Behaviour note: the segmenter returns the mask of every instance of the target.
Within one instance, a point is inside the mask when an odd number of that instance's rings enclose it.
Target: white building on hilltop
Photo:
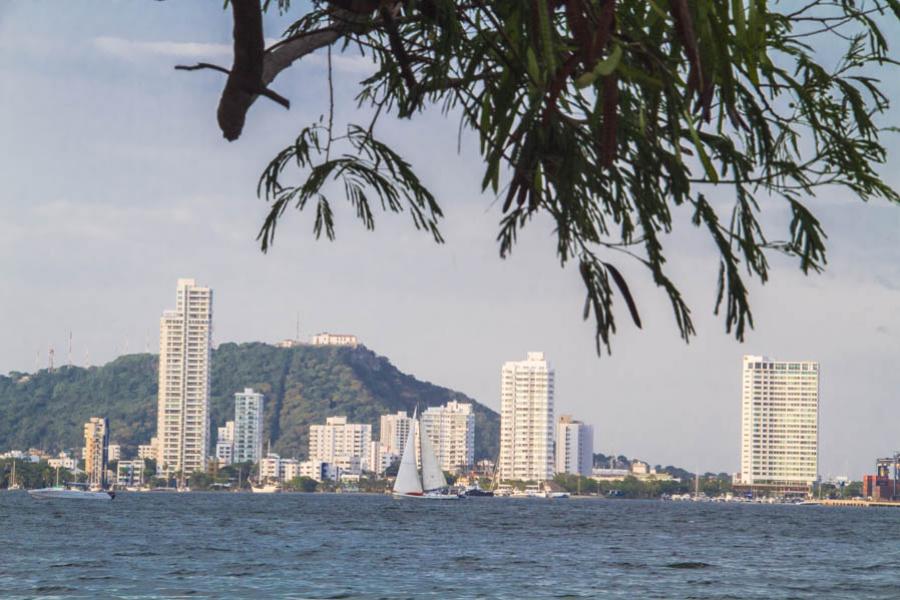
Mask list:
[[[591,476],[593,467],[593,427],[582,422],[574,420],[571,416],[562,415],[557,423],[555,456],[556,462],[556,472],[579,475],[587,477]]]
[[[244,391],[235,394],[234,447],[233,459],[235,463],[248,462],[257,463],[263,456],[263,422],[264,400],[263,394],[255,392],[252,388],[245,388]]]
[[[157,455],[158,472],[170,475],[179,471],[186,476],[196,471],[205,471],[209,437],[209,411],[212,305],[213,295],[211,289],[197,286],[193,279],[179,279],[177,283],[176,308],[163,313],[160,323],[160,344],[157,431],[158,444]]]
[[[395,414],[380,416],[380,443],[387,448],[387,452],[401,456],[411,427],[415,427],[415,422],[413,418],[409,416],[406,411],[399,411]]]
[[[371,425],[348,423],[345,416],[326,418],[326,424],[311,425],[309,443],[309,460],[328,463],[350,473],[358,474],[363,465],[367,465],[369,461],[368,456],[372,439]]]
[[[499,471],[502,480],[529,480],[542,481],[552,479],[554,474],[554,372],[541,352],[528,352],[526,360],[506,362],[501,370],[501,418]]]
[[[747,355],[743,359],[742,384],[741,471],[739,484],[774,488],[786,491],[800,491],[817,480],[818,467],[819,363],[811,361],[778,361],[764,357]]]
[[[219,466],[225,466],[233,463],[234,453],[234,443],[235,425],[234,421],[227,421],[224,426],[217,428],[217,437],[215,455]]]
[[[355,335],[345,334],[334,334],[323,332],[311,337],[311,345],[334,346],[345,346],[356,347],[358,344],[358,340]]]
[[[474,450],[475,418],[472,404],[450,401],[444,406],[427,408],[422,414],[421,421],[425,434],[428,435],[441,469],[450,472],[464,472],[472,469],[474,465]]]

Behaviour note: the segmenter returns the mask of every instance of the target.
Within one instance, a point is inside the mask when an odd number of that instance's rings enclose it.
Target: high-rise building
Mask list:
[[[196,471],[205,471],[207,454],[209,447],[209,409],[212,308],[213,293],[211,289],[197,286],[193,279],[179,279],[177,285],[176,308],[164,312],[160,324],[160,345],[157,435],[158,439],[157,464],[159,472],[169,475],[180,471],[185,477]]]
[[[102,417],[92,417],[84,426],[85,449],[84,453],[85,463],[85,470],[88,482],[93,486],[105,486],[108,460],[109,436],[109,424],[107,419]]]
[[[220,466],[231,465],[234,461],[235,437],[235,421],[227,421],[224,426],[217,428],[216,454],[215,455]]]
[[[238,463],[247,461],[255,463],[259,461],[263,454],[263,416],[264,398],[263,394],[254,392],[252,388],[245,388],[244,392],[235,394],[234,448],[234,462]]]
[[[556,434],[556,449],[555,456],[557,473],[566,473],[588,477],[592,474],[593,462],[593,427],[580,421],[574,420],[571,416],[564,415],[558,419]]]
[[[761,356],[747,356],[743,357],[742,395],[741,462],[740,485],[784,491],[802,491],[816,481],[818,470],[819,363],[810,361],[778,361]]]
[[[325,462],[338,467],[345,471],[358,473],[361,466],[369,463],[368,455],[370,450],[371,440],[371,425],[348,423],[345,416],[326,418],[326,424],[311,425],[309,443],[309,460]]]
[[[542,352],[528,352],[526,360],[505,362],[501,372],[501,411],[500,456],[499,467],[501,480],[531,480],[540,481],[552,479],[554,471],[554,373]]]
[[[395,414],[389,415],[382,415],[380,418],[380,438],[381,444],[387,448],[387,452],[401,456],[411,427],[415,427],[413,418],[408,416],[407,411],[400,411]]]
[[[450,401],[444,406],[427,408],[421,415],[422,428],[430,440],[439,464],[444,471],[453,472],[469,471],[474,465],[474,441],[475,419],[472,404]]]

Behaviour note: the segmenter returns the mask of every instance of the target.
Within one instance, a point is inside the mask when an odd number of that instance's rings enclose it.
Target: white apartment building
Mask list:
[[[528,352],[526,360],[505,362],[501,372],[501,419],[499,471],[502,480],[529,480],[542,481],[552,479],[554,472],[554,371],[546,360],[542,352]]]
[[[212,305],[213,295],[211,289],[197,286],[193,279],[179,279],[177,283],[176,308],[164,312],[160,322],[160,346],[157,436],[158,440],[157,457],[158,472],[169,475],[178,471],[186,476],[195,471],[205,471],[209,436],[209,412]]]
[[[264,457],[259,460],[259,480],[262,481],[272,480],[280,482],[282,473],[281,466],[281,459],[279,455],[270,452]]]
[[[157,459],[158,451],[158,442],[156,437],[152,437],[149,444],[143,444],[138,446],[138,458],[143,459],[151,459],[155,461]]]
[[[108,460],[109,438],[110,434],[108,419],[101,417],[92,417],[84,424],[84,434],[85,444],[84,449],[85,471],[89,484],[101,486],[105,485]]]
[[[387,450],[387,452],[401,456],[411,427],[415,427],[415,420],[408,415],[406,411],[399,411],[395,414],[391,415],[382,415],[380,418],[380,442]]]
[[[749,355],[743,357],[742,395],[741,462],[740,484],[752,486],[768,486],[784,488],[808,486],[816,481],[818,470],[819,363],[811,361],[778,361],[766,357]]]
[[[109,444],[108,446],[107,461],[117,461],[121,459],[121,446],[118,444]]]
[[[220,466],[231,465],[234,461],[234,441],[235,425],[234,421],[227,421],[224,426],[217,428],[217,437],[215,455],[217,461]]]
[[[60,452],[57,457],[48,459],[48,465],[52,468],[59,468],[74,471],[77,469],[77,460],[65,452]],[[33,459],[29,462],[39,462],[39,458],[37,461]]]
[[[562,415],[557,424],[555,461],[556,459],[556,472],[590,477],[593,469],[593,427],[580,421],[574,420],[571,416]]]
[[[129,461],[119,461],[117,466],[116,481],[117,485],[130,487],[143,484],[144,480],[144,459],[137,459]]]
[[[324,425],[319,424],[310,426],[309,451],[309,460],[329,463],[342,469],[350,470],[355,468],[355,473],[358,474],[362,466],[369,463],[368,456],[372,439],[371,425],[347,423],[347,417],[341,416],[327,418]]]
[[[368,457],[368,462],[364,469],[377,475],[381,475],[392,465],[395,460],[399,460],[399,455],[390,452],[386,446],[379,441],[373,440],[370,445],[370,449]]]
[[[258,462],[263,454],[263,418],[264,398],[263,394],[254,392],[252,388],[246,388],[243,392],[235,394],[234,444],[233,458],[234,462]]]
[[[455,473],[470,471],[474,465],[474,443],[475,415],[471,404],[451,401],[443,406],[427,408],[422,414],[421,421],[424,432],[428,436],[442,470]]]
[[[300,462],[296,459],[281,459],[279,467],[280,479],[283,481],[290,481],[295,478],[300,477]]]
[[[358,344],[358,340],[356,336],[347,334],[334,334],[323,332],[311,337],[311,345],[338,346],[345,346],[356,347]]]

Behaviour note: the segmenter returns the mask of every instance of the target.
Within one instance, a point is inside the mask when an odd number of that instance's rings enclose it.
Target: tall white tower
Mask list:
[[[238,463],[247,461],[257,463],[263,456],[263,408],[264,398],[263,394],[255,392],[252,388],[245,388],[243,392],[235,394],[234,447],[233,462]]]
[[[505,362],[501,372],[501,387],[500,478],[506,480],[533,480],[540,481],[552,479],[554,472],[554,372],[541,352],[529,352],[525,361]]]
[[[580,475],[587,477],[591,476],[593,464],[593,427],[577,420],[573,420],[571,416],[564,415],[559,418],[556,434],[556,472]]]
[[[742,415],[740,484],[786,490],[810,485],[817,480],[818,462],[819,363],[810,361],[778,361],[761,356],[744,356],[742,374]]]
[[[207,454],[209,447],[209,408],[212,316],[212,289],[197,286],[193,279],[179,279],[177,285],[176,309],[163,312],[160,324],[160,347],[157,436],[158,440],[157,468],[168,475],[180,471],[184,477],[196,471],[205,471]]]

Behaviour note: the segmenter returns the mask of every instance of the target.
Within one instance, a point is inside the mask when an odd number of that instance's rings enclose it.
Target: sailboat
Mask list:
[[[420,438],[421,446],[420,451],[422,466],[421,477],[416,462],[416,452],[415,427],[411,427],[405,444],[393,490],[393,495],[397,497],[446,500],[455,499],[461,499],[460,495],[451,492],[436,457],[433,447],[420,422],[419,423],[421,433]],[[414,413],[413,420],[417,419]]]
[[[17,459],[13,458],[11,473],[10,478],[7,489],[10,491],[17,490],[21,489],[21,486],[17,483],[16,478],[16,460]]]

